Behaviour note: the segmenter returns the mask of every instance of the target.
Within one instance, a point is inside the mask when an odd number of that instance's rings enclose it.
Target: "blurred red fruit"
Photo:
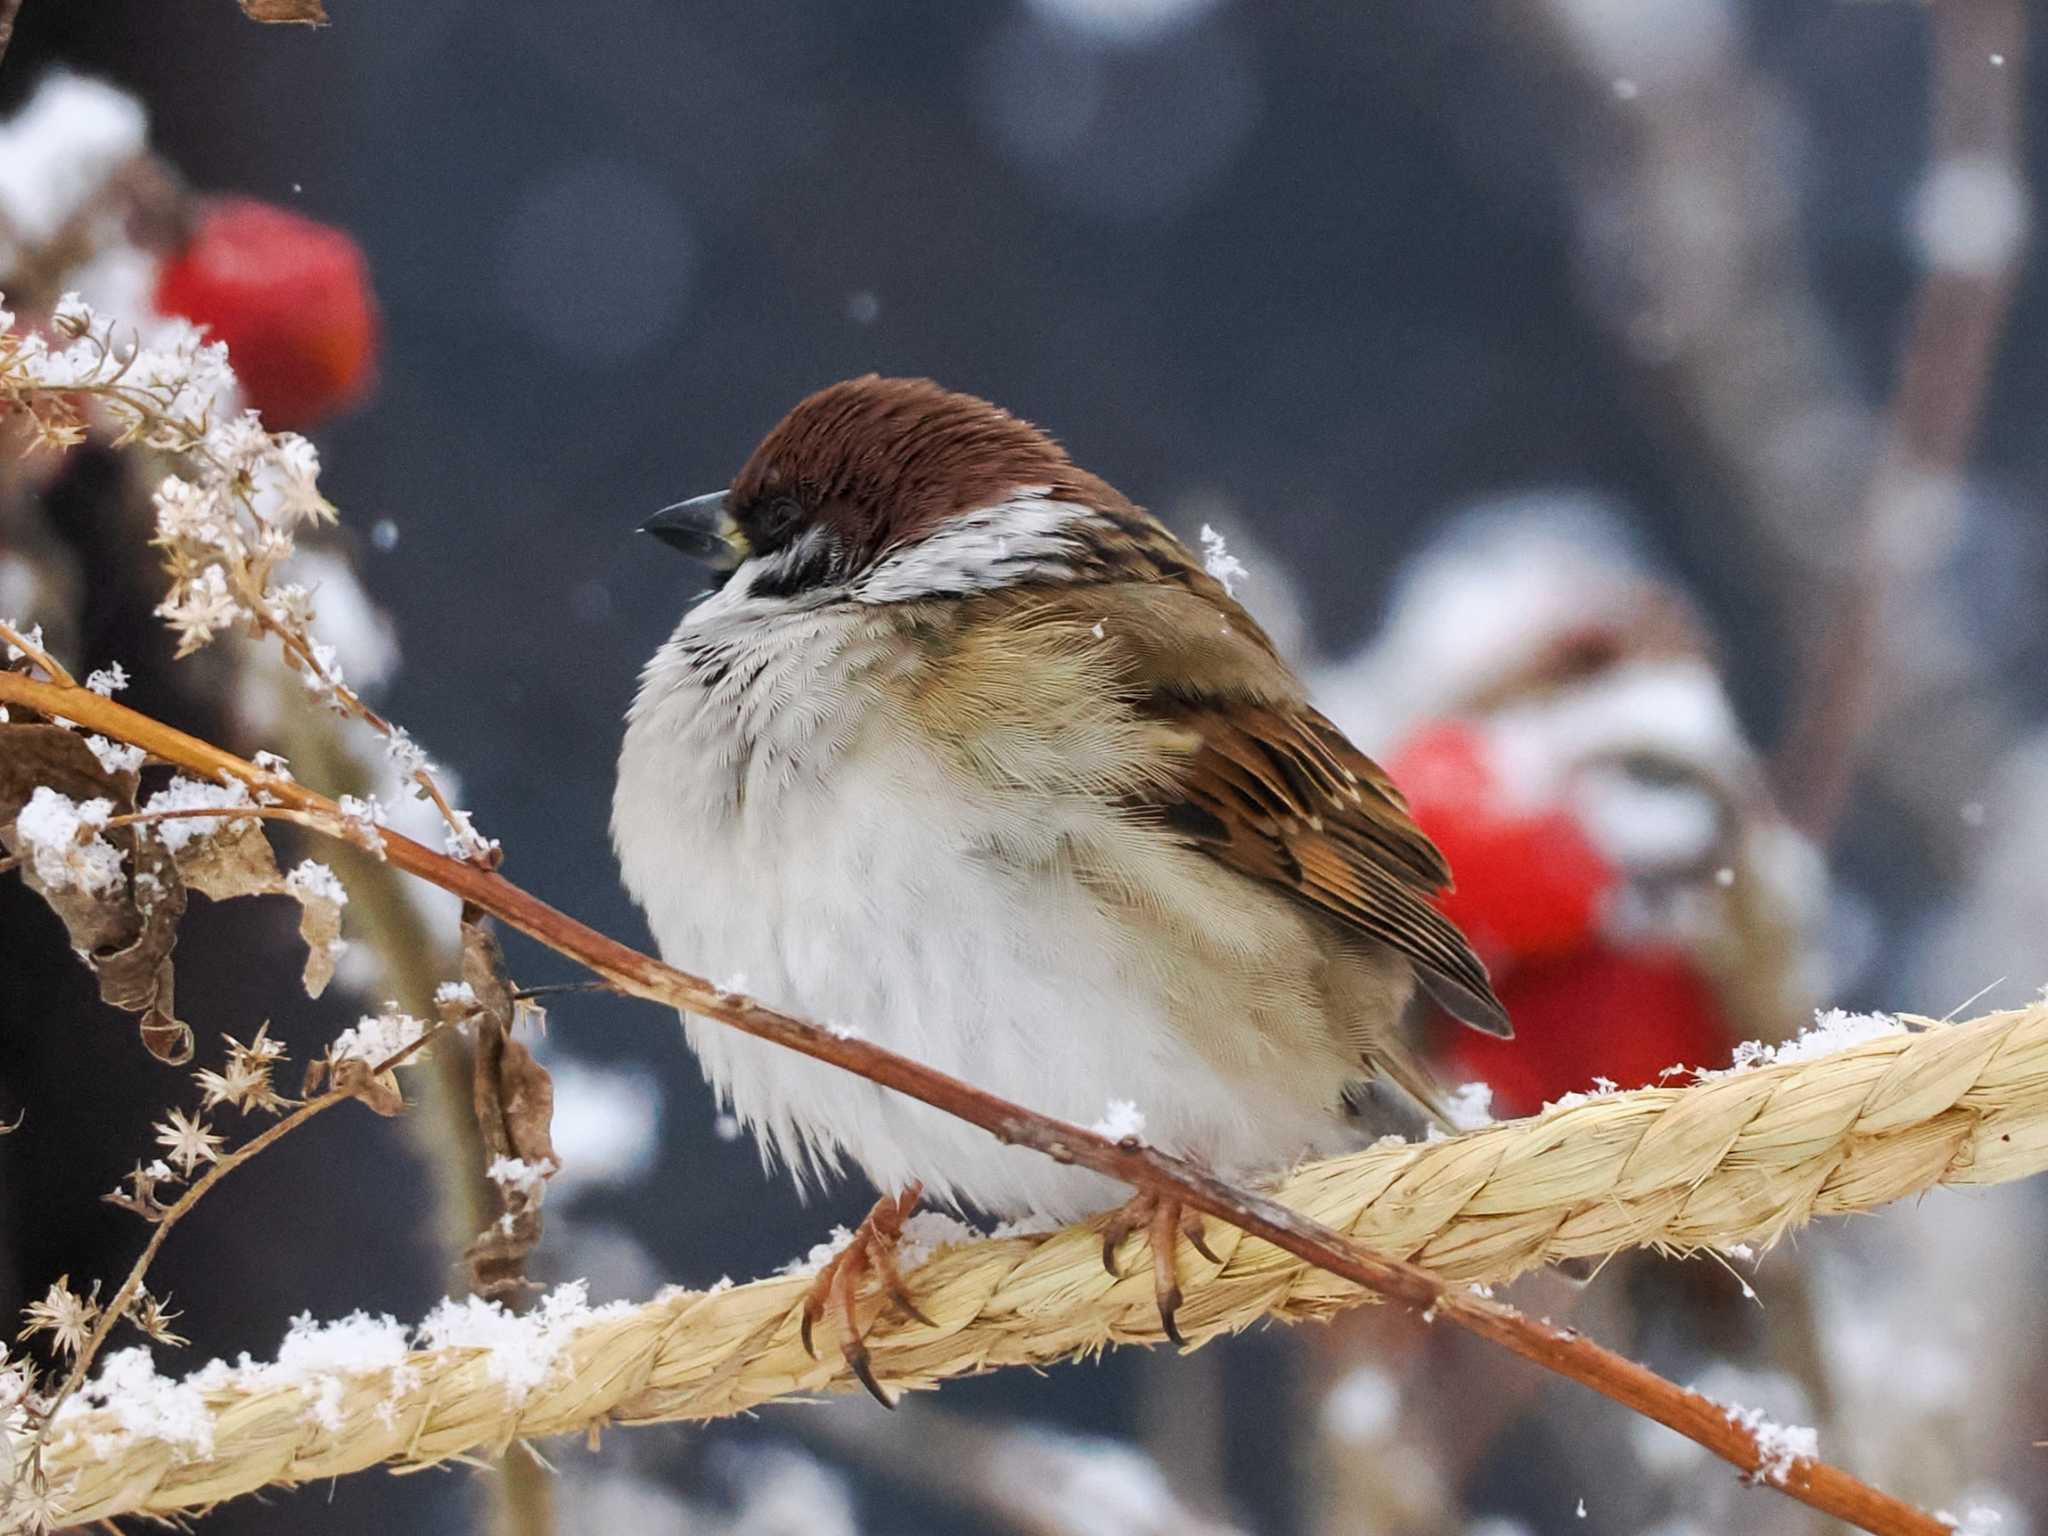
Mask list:
[[[1496,1117],[1527,1114],[1569,1092],[1590,1090],[1598,1077],[1624,1088],[1652,1085],[1669,1066],[1717,1067],[1728,1064],[1730,1043],[1711,989],[1684,953],[1673,950],[1621,952],[1602,945],[1569,956],[1540,959],[1517,967],[1498,989],[1515,1026],[1516,1038],[1506,1042],[1462,1028],[1447,1038],[1437,1068],[1446,1081],[1481,1080],[1493,1086]]]
[[[1493,965],[1572,950],[1591,938],[1602,899],[1618,880],[1615,872],[1564,809],[1519,810],[1499,782],[1480,729],[1463,723],[1445,720],[1423,726],[1386,761],[1386,769],[1409,799],[1412,813],[1449,860],[1457,889],[1438,903]]]
[[[207,205],[187,245],[167,261],[159,276],[155,302],[160,313],[188,318],[225,343],[245,396],[272,429],[301,429],[361,399],[371,387],[379,339],[376,310],[363,255],[348,234],[281,208],[247,199],[223,199]]]

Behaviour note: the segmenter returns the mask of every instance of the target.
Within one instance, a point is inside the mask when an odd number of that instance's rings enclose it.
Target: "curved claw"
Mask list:
[[[842,1325],[841,1353],[846,1363],[869,1393],[885,1408],[894,1409],[898,1404],[882,1387],[874,1374],[869,1353],[859,1327],[856,1312],[856,1284],[863,1264],[857,1261],[841,1267],[832,1282],[832,1292]]]
[[[1209,1262],[1220,1265],[1225,1262],[1207,1245],[1203,1218],[1200,1212],[1192,1210],[1183,1210],[1180,1221],[1180,1230],[1195,1250]]]
[[[887,1298],[907,1315],[926,1326],[937,1326],[914,1302],[897,1263],[896,1250],[905,1223],[921,1197],[921,1185],[914,1184],[897,1196],[880,1199],[846,1245],[819,1271],[805,1297],[799,1317],[799,1336],[805,1350],[814,1360],[819,1357],[814,1338],[816,1323],[830,1309],[841,1327],[841,1354],[852,1373],[878,1402],[892,1410],[898,1403],[878,1382],[859,1323],[856,1307],[861,1276],[872,1270]]]
[[[1182,1224],[1179,1203],[1158,1199],[1151,1214],[1148,1233],[1153,1259],[1155,1295],[1163,1332],[1175,1345],[1184,1347],[1185,1341],[1177,1327],[1176,1315],[1182,1300],[1175,1251],[1175,1236]]]
[[[1103,1267],[1112,1278],[1123,1278],[1114,1258],[1124,1239],[1143,1227],[1151,1249],[1155,1295],[1162,1332],[1174,1345],[1185,1347],[1186,1341],[1177,1325],[1177,1313],[1183,1299],[1176,1266],[1176,1238],[1185,1235],[1197,1252],[1212,1263],[1222,1263],[1206,1242],[1200,1213],[1185,1209],[1178,1201],[1164,1199],[1149,1192],[1139,1192],[1111,1217],[1103,1230]]]

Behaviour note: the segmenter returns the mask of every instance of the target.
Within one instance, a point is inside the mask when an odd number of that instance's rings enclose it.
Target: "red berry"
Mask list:
[[[248,199],[223,199],[207,206],[186,246],[166,262],[159,275],[155,303],[160,313],[185,317],[225,343],[247,400],[273,429],[301,429],[363,398],[372,384],[378,344],[377,313],[362,252],[346,233],[279,207]]]
[[[1426,724],[1387,760],[1387,770],[1408,797],[1415,818],[1443,852],[1453,872],[1456,888],[1438,903],[1489,961],[1497,964],[1575,949],[1592,936],[1602,900],[1618,877],[1569,812],[1560,808],[1529,810],[1515,806],[1498,779],[1481,728],[1456,720]]]
[[[1447,1081],[1482,1080],[1493,1086],[1496,1116],[1527,1114],[1568,1092],[1591,1090],[1595,1078],[1607,1078],[1624,1089],[1654,1084],[1665,1068],[1675,1065],[1713,1067],[1727,1064],[1731,1042],[1712,989],[1682,951],[1621,951],[1598,944],[1576,954],[1542,958],[1515,967],[1497,990],[1516,1028],[1515,1039],[1506,1042],[1464,1028],[1445,1038],[1437,1069]]]

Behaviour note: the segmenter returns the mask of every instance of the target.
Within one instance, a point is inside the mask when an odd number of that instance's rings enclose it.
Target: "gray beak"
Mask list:
[[[727,510],[728,492],[723,490],[665,506],[639,528],[690,558],[717,570],[730,571],[740,564],[749,554],[747,539]]]

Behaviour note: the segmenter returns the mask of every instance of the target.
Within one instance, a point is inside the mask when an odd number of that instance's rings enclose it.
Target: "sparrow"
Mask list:
[[[669,962],[1062,1119],[1139,1125],[1147,1143],[1234,1178],[1357,1145],[1365,1086],[1386,1079],[1427,1106],[1434,1092],[1403,1037],[1403,1013],[1417,988],[1465,1023],[1504,1037],[1510,1024],[1473,949],[1432,903],[1451,873],[1386,774],[1316,710],[1262,628],[1169,530],[1020,417],[926,380],[861,376],[809,395],[769,432],[727,488],[664,508],[642,530],[711,569],[713,582],[646,665],[627,718],[610,827],[624,882]],[[886,1196],[806,1298],[803,1333],[831,1306],[851,1365],[882,1401],[854,1321],[855,1287],[868,1272],[914,1317],[892,1244],[921,1195],[1002,1218],[1075,1219],[1114,1204],[1119,1187],[823,1064],[685,1013],[682,1023],[710,1083],[763,1149],[807,1183],[856,1163]],[[1104,1258],[1140,1226],[1150,1236],[1164,1332],[1177,1340],[1174,1238],[1202,1234],[1194,1214],[1141,1195],[1108,1223]]]

